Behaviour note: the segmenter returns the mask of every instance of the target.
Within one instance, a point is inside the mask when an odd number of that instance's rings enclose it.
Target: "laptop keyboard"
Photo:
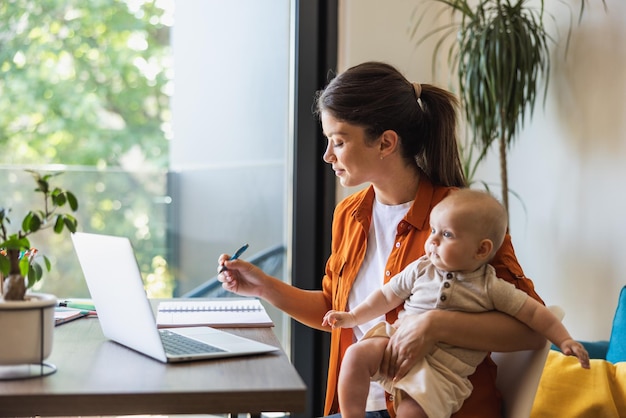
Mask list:
[[[225,350],[219,348],[187,337],[167,330],[159,330],[162,342],[166,353],[173,355],[186,355],[203,353],[224,352]]]

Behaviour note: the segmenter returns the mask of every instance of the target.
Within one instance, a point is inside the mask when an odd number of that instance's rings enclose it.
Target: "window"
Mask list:
[[[251,246],[242,258],[248,259],[283,246],[284,258],[276,275],[295,284],[306,289],[318,289],[329,247],[330,222],[334,205],[334,173],[320,160],[325,143],[311,111],[313,93],[326,84],[328,71],[335,68],[337,3],[333,0],[225,1],[196,0],[172,1],[112,0],[108,2],[15,0],[0,3],[0,141],[0,204],[13,207],[16,216],[26,204],[24,192],[32,187],[25,167],[65,171],[58,179],[80,199],[79,229],[131,237],[151,296],[183,295],[215,276],[217,255],[232,252],[246,241]],[[279,338],[307,385],[309,410],[301,416],[320,416],[324,393],[328,335],[286,320],[284,316],[270,309]],[[69,238],[56,236],[34,243],[53,259],[53,271],[45,276],[42,290],[64,297],[88,296]],[[85,30],[94,35],[127,28],[145,32],[100,45],[90,37],[80,52],[34,55],[17,52],[34,43],[30,35],[47,40],[40,48],[51,48]],[[112,75],[87,76],[92,83],[80,87],[81,71],[66,71],[75,54],[84,59],[83,71],[96,71],[100,64],[109,64],[115,46],[128,53],[126,60],[114,61],[110,69],[136,75],[124,81]],[[139,115],[119,117],[119,107],[139,109]],[[50,76],[51,68],[63,69],[62,75],[74,79]],[[37,76],[34,80],[12,78],[21,75]],[[73,26],[73,33],[58,22]],[[145,52],[158,45],[156,54]],[[81,29],[78,21],[88,19]]]
[[[23,168],[64,171],[54,180],[77,195],[79,204],[79,230],[131,237],[150,297],[183,295],[216,276],[217,258],[222,252],[231,253],[246,241],[250,246],[243,259],[274,251],[275,260],[284,260],[288,238],[288,200],[290,163],[291,10],[290,0],[267,3],[248,0],[231,2],[136,0],[101,2],[19,0],[0,5],[0,19],[7,23],[0,35],[2,56],[0,86],[0,142],[6,151],[0,157],[0,185],[3,206],[13,207],[13,219],[20,219],[33,183]],[[53,262],[52,272],[46,273],[39,289],[60,296],[89,297],[70,239],[51,234],[34,242]],[[283,264],[278,263],[276,275],[283,277]]]
[[[164,252],[168,219],[167,172],[169,161],[169,141],[172,137],[170,101],[173,85],[170,33],[174,11],[172,1],[107,1],[103,2],[14,0],[0,4],[0,109],[0,143],[4,152],[0,154],[0,185],[3,206],[13,207],[12,220],[17,223],[34,204],[27,201],[34,186],[24,168],[33,168],[39,171],[60,170],[66,172],[53,180],[77,195],[80,201],[79,228],[83,230],[130,236],[137,246],[140,266],[154,284],[155,295],[164,296],[173,291],[174,285]],[[68,238],[50,235],[32,243],[49,256],[53,265],[39,289],[61,296],[89,296]]]

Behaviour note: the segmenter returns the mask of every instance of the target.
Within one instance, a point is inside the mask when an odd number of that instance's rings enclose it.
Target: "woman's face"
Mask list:
[[[326,112],[321,112],[321,119],[323,132],[328,141],[326,150],[322,159],[331,166],[343,187],[351,187],[372,181],[374,168],[379,165],[380,155],[379,139],[370,144],[366,142],[365,131],[363,127],[341,121]]]

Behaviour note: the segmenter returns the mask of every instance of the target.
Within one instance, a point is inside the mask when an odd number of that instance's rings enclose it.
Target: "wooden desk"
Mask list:
[[[56,327],[52,354],[47,360],[59,369],[53,375],[20,380],[0,381],[0,416],[23,416],[167,414],[198,414],[247,412],[253,414],[272,411],[285,412],[302,412],[305,408],[306,387],[283,351],[255,356],[203,361],[172,365],[166,365],[105,339],[96,318],[84,318]],[[281,345],[270,328],[252,329],[228,329],[227,331],[276,346]]]

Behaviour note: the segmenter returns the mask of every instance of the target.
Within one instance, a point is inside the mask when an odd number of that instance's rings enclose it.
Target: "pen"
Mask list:
[[[87,300],[77,301],[66,300],[58,303],[58,306],[84,310],[89,311],[95,311],[95,307],[93,303]]]
[[[235,260],[239,258],[248,247],[248,244],[246,243],[235,252],[230,259],[231,260]],[[227,269],[225,266],[226,265],[222,265],[219,270],[219,274],[220,273]]]

